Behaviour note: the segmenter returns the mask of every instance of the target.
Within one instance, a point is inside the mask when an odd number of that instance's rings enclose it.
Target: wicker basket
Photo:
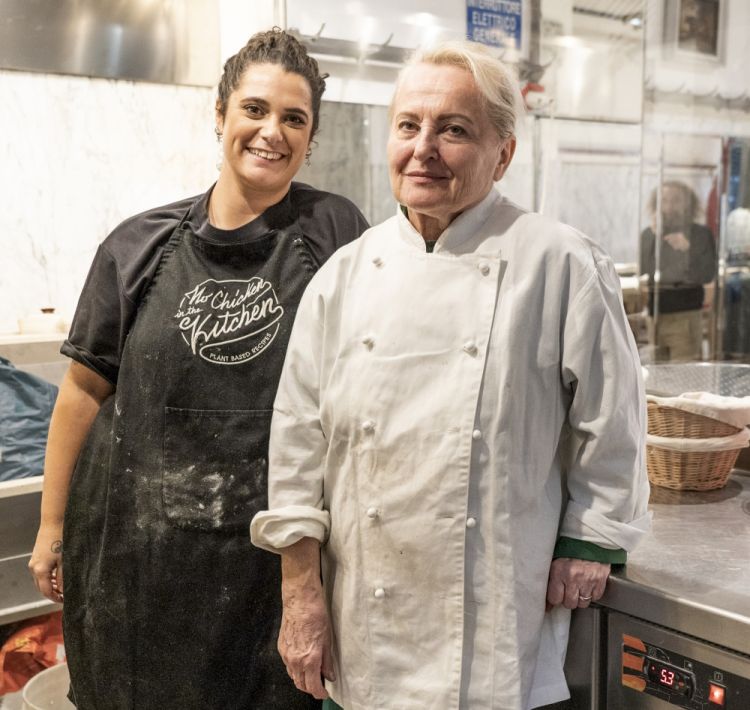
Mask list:
[[[694,452],[675,451],[647,445],[647,466],[649,479],[652,484],[676,490],[689,490],[702,491],[720,488],[726,484],[740,452],[741,448],[720,451]],[[656,436],[697,439],[730,436],[737,434],[741,429],[717,420],[670,407],[661,406],[653,402],[648,402],[648,433]]]

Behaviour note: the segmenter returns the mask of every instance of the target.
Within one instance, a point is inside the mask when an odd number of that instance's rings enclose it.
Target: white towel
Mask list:
[[[741,429],[750,424],[750,396],[740,397],[722,396],[706,392],[688,392],[675,397],[659,397],[652,395],[647,395],[647,401],[663,406],[671,407],[724,422]]]
[[[717,437],[698,439],[663,437],[647,434],[647,444],[656,448],[684,452],[713,452],[744,448],[750,445],[750,430],[743,428],[738,433],[724,437]]]

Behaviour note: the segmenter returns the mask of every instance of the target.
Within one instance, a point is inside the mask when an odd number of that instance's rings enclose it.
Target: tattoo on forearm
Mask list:
[[[51,551],[56,554],[61,553],[62,549],[62,540],[57,540],[52,543],[51,547]]]

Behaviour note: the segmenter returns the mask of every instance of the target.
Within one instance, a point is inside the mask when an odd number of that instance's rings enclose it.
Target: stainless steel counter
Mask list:
[[[652,531],[629,557],[627,566],[610,577],[605,596],[589,609],[574,611],[565,671],[578,710],[653,710],[677,706],[697,710],[721,706],[709,702],[712,693],[721,693],[727,710],[747,710],[750,706],[750,473],[735,470],[726,487],[711,492],[681,492],[653,487],[650,505],[654,517]],[[660,668],[667,676],[659,682]]]
[[[710,492],[682,492],[656,487],[652,488],[651,505],[653,516],[652,532],[630,556],[626,568],[612,575],[601,605],[737,651],[750,656],[750,473],[735,470],[726,487]]]

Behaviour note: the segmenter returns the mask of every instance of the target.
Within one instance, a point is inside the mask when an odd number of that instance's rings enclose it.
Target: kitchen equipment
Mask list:
[[[578,710],[655,710],[672,708],[750,710],[750,510],[750,475],[735,470],[726,487],[714,491],[692,492],[653,488],[651,506],[654,515],[652,531],[629,557],[627,567],[615,571],[598,606],[574,612],[565,672]]]
[[[608,675],[611,680],[619,676],[620,682],[609,682],[607,686],[607,708],[664,708],[667,704],[696,709],[727,708],[737,710],[747,710],[750,706],[750,680],[746,660],[728,650],[613,611],[608,618]]]

